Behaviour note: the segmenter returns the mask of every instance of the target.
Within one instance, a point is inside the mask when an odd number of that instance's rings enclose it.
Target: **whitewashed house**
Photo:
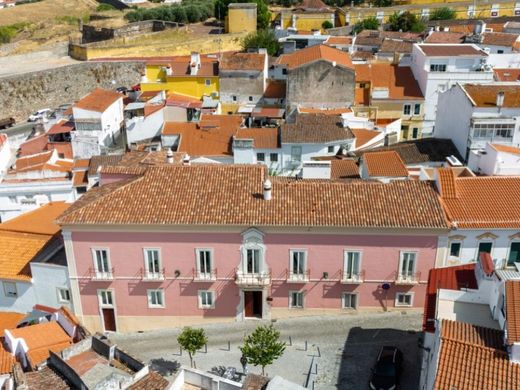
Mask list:
[[[6,134],[0,132],[0,179],[5,174],[9,167],[12,157],[11,146],[8,138]]]
[[[438,136],[434,129],[435,121],[437,117],[437,106],[440,94],[448,89],[453,85],[457,83],[469,82],[480,83],[493,81],[493,72],[491,67],[487,65],[488,54],[473,44],[414,44],[412,51],[412,59],[411,68],[414,75],[424,96],[424,109],[423,136]]]
[[[468,163],[468,167],[475,172],[490,176],[495,176],[520,175],[520,148],[497,144],[487,143],[484,150],[474,150],[470,152]]]
[[[123,103],[123,99],[124,95],[114,91],[105,90],[97,88],[72,106],[75,125],[75,131],[71,133],[73,154],[75,158],[89,158],[95,155],[98,155],[105,151],[114,144],[120,135],[122,126],[124,122]]]
[[[438,104],[435,137],[440,138],[451,138],[461,156],[467,161],[472,150],[484,150],[487,143],[516,147],[520,147],[520,108],[518,104],[520,97],[520,88],[514,83],[495,83],[491,84],[457,84],[440,96]]]

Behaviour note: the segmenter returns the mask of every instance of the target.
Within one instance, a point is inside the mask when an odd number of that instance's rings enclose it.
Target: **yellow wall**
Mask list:
[[[325,13],[317,14],[319,13],[308,14],[296,13],[296,29],[309,31],[314,30],[321,30],[324,21],[330,21],[334,26],[335,22],[335,17],[334,13]],[[282,28],[285,29],[292,27],[292,13],[286,12],[282,13],[281,24]]]
[[[226,32],[231,33],[253,32],[256,31],[257,21],[256,13],[256,9],[244,9],[230,8],[226,17]]]
[[[238,109],[239,109],[239,105],[230,103],[221,103],[221,111],[223,114],[227,114],[229,113],[233,114],[237,113]]]
[[[213,77],[193,76],[177,76],[167,77],[165,73],[161,68],[161,65],[146,65],[146,76],[149,82],[141,83],[141,91],[150,91],[165,90],[169,93],[177,93],[201,99],[204,95],[210,96],[214,92],[219,92],[219,78],[214,76]],[[210,80],[210,85],[206,85],[206,80]]]

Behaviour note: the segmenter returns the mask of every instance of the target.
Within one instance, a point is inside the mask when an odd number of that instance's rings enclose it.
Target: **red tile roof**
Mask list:
[[[347,179],[358,178],[360,177],[359,172],[359,167],[353,159],[337,159],[335,160],[331,160],[331,179]]]
[[[169,93],[166,102],[166,106],[172,106],[188,108],[202,108],[202,101],[193,97],[174,93]]]
[[[333,115],[315,114],[298,114],[293,123],[284,123],[281,127],[281,139],[282,143],[312,143],[310,144],[335,142],[354,138],[353,132],[348,127],[344,127],[341,120],[341,117]]]
[[[516,81],[520,81],[520,68],[506,68],[502,69],[494,68],[493,71],[494,71],[495,79],[498,81],[507,82]]]
[[[520,148],[516,147],[509,146],[505,145],[497,144],[490,144],[491,147],[500,152],[508,153],[513,154],[520,155]]]
[[[4,344],[4,339],[2,336],[0,339],[0,375],[10,374],[16,361],[15,357],[12,355],[10,351],[8,351]]]
[[[464,43],[464,39],[466,35],[465,33],[446,31],[434,31],[423,41],[426,43],[448,43],[459,44]]]
[[[404,163],[399,155],[396,151],[384,151],[382,152],[368,152],[363,154],[363,162],[366,166],[369,177],[408,177],[408,171]]]
[[[355,145],[357,149],[368,143],[370,141],[381,134],[381,132],[373,130],[365,129],[351,129],[352,133],[354,134],[355,140]]]
[[[6,142],[8,138],[6,134],[2,133],[0,133],[0,150],[2,147]]]
[[[41,135],[37,136],[30,139],[21,144],[20,147],[19,155],[23,157],[23,156],[27,156],[32,155],[46,151],[48,143],[48,138],[46,134]]]
[[[89,111],[99,112],[103,112],[115,102],[119,99],[121,99],[125,96],[115,91],[100,89],[102,88],[97,88],[81,99],[75,103],[73,107]]]
[[[54,235],[60,232],[60,227],[54,223],[55,219],[65,211],[71,205],[62,201],[57,201],[45,204],[34,210],[27,212],[5,222],[0,224],[0,231],[6,231],[24,233],[28,233],[48,235]]]
[[[249,71],[253,70],[255,71],[262,72],[267,64],[266,58],[267,54],[253,53],[233,52],[223,53],[219,66],[221,71],[235,70],[242,71]]]
[[[432,269],[429,272],[423,320],[423,331],[434,332],[435,327],[437,296],[438,289],[459,290],[468,288],[471,289],[477,289],[478,287],[475,275],[475,263],[470,264]]]
[[[60,223],[65,224],[211,225],[264,226],[316,226],[402,228],[430,228],[446,229],[448,225],[440,203],[431,183],[422,181],[407,181],[401,180],[386,184],[375,182],[358,181],[349,183],[330,181],[308,182],[300,180],[282,180],[272,176],[272,200],[266,201],[261,197],[263,184],[267,177],[267,167],[255,165],[194,164],[190,166],[176,165],[150,166],[143,176],[89,190],[59,218]]]
[[[482,35],[482,39],[481,44],[486,45],[495,46],[499,46],[512,47],[518,42],[519,38],[519,34],[506,33],[498,32],[484,32]]]
[[[237,131],[235,135],[235,139],[253,139],[253,144],[255,149],[274,149],[279,148],[279,142],[278,128],[244,128]]]
[[[505,292],[506,314],[506,318],[507,332],[506,330],[507,342],[510,345],[520,342],[520,280],[508,280],[505,284]]]
[[[483,270],[486,275],[491,275],[494,271],[494,264],[490,254],[486,252],[481,252],[479,255],[480,264],[481,264]]]
[[[512,108],[516,108],[520,107],[520,85],[500,85],[492,84],[488,85],[482,84],[466,84],[462,86],[465,91],[472,101],[472,104],[477,107],[496,107],[497,95],[500,91],[504,93],[504,98],[503,107]]]
[[[55,124],[48,130],[47,135],[65,133],[69,133],[76,128],[73,122],[62,119],[63,120],[61,120]]]
[[[264,92],[264,98],[273,99],[281,99],[286,97],[286,85],[285,81],[278,81],[272,80],[268,82],[266,89]]]
[[[325,43],[329,45],[348,45],[352,43],[353,37],[351,36],[330,36]]]
[[[218,76],[219,65],[217,56],[215,55],[211,56],[207,54],[203,55],[200,55],[200,62],[201,66],[196,75],[191,76],[191,68],[190,66],[191,56],[158,57],[154,59],[147,61],[147,65],[169,65],[172,71],[172,75],[166,77],[183,77],[187,76],[196,77],[213,77]]]
[[[324,60],[331,63],[335,63],[340,66],[351,69],[354,69],[354,67],[348,53],[325,45],[315,45],[294,52],[289,54],[284,54],[279,57],[276,63],[281,65],[285,64],[290,71],[301,66],[306,65],[319,60]]]
[[[463,56],[469,56],[486,57],[489,55],[479,48],[469,44],[452,45],[448,44],[422,44],[418,46],[424,52],[426,56],[433,57],[440,57]]]

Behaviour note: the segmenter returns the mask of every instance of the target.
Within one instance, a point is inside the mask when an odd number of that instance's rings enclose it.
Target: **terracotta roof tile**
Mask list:
[[[283,64],[287,65],[288,69],[291,70],[310,63],[320,60],[325,60],[332,63],[334,62],[338,65],[342,66],[346,68],[353,69],[353,65],[348,53],[325,45],[315,45],[294,52],[289,54],[284,54],[279,57],[276,64]]]
[[[343,127],[341,117],[332,115],[314,114],[297,114],[294,123],[286,123],[281,126],[281,143],[322,143],[335,142],[350,139],[354,137],[352,131],[347,127]]]
[[[121,161],[123,159],[123,155],[103,155],[99,156],[93,156],[90,160],[88,172],[89,177],[97,174],[100,167],[104,166],[113,165],[118,165]]]
[[[166,103],[146,103],[144,107],[144,115],[145,117],[149,116],[158,111],[159,111],[164,108],[165,104]]]
[[[255,71],[262,72],[267,63],[266,58],[266,54],[254,53],[233,52],[223,53],[219,66],[221,71],[235,70],[242,71],[249,71],[253,70]]]
[[[359,167],[353,159],[342,159],[338,160],[331,160],[331,179],[345,179],[358,178],[360,177],[359,172]]]
[[[169,382],[158,373],[152,370],[150,373],[129,387],[128,386],[128,390],[161,390],[165,389],[169,386]]]
[[[462,44],[458,45],[446,44],[422,44],[418,46],[424,52],[426,56],[431,57],[470,56],[485,57],[489,56],[485,52],[477,47],[470,44]]]
[[[17,159],[15,164],[16,170],[22,170],[30,168],[34,166],[40,166],[48,162],[51,158],[53,154],[53,151],[46,151],[37,154],[21,157]]]
[[[520,342],[520,281],[516,280],[508,280],[505,284],[505,292],[506,314],[506,322],[507,328],[506,332],[507,338],[507,342],[509,345]]]
[[[253,139],[253,147],[256,149],[274,149],[279,148],[279,141],[278,128],[241,128],[236,132],[235,139]]]
[[[3,336],[0,340],[0,375],[10,374],[16,361],[15,357],[11,354],[11,352],[7,350],[4,344],[4,339]]]
[[[520,228],[520,194],[520,177],[456,177],[454,180],[456,197],[446,198],[441,191],[441,195],[447,212],[452,223],[460,228],[475,228],[479,229],[492,228],[509,228],[516,229]],[[449,196],[453,196],[453,191],[449,191]]]
[[[74,122],[62,119],[51,127],[47,132],[46,134],[48,135],[64,133],[69,133],[75,129],[75,125]]]
[[[264,92],[264,98],[273,99],[281,99],[286,97],[286,85],[285,81],[280,81],[270,80],[267,85],[266,89]]]
[[[3,145],[7,142],[8,138],[8,136],[4,133],[0,133],[0,149],[1,149]]]
[[[88,175],[87,171],[78,171],[73,173],[73,187],[83,187],[87,185],[88,183]]]
[[[123,95],[115,91],[100,89],[102,88],[97,88],[81,99],[75,103],[73,107],[85,110],[99,112],[103,112],[110,106],[119,99],[123,99]]]
[[[513,154],[520,155],[520,148],[516,147],[509,146],[505,145],[497,144],[490,144],[490,146],[496,150],[501,152]]]
[[[438,171],[440,187],[439,191],[441,196],[444,198],[457,198],[457,188],[455,182],[455,176],[453,170],[449,168],[439,168]]]
[[[406,41],[393,39],[389,39],[385,38],[379,49],[379,53],[411,53],[413,46],[413,42]]]
[[[359,148],[366,144],[373,139],[378,136],[381,135],[381,132],[373,130],[365,129],[351,129],[352,132],[355,138],[355,144],[356,148]]]
[[[202,108],[202,100],[189,96],[179,94],[175,93],[171,93],[167,95],[166,106],[172,106],[190,108]]]
[[[408,171],[404,163],[397,152],[393,151],[384,151],[382,152],[368,152],[363,155],[363,162],[366,166],[369,177],[408,177]]]
[[[303,114],[315,114],[332,115],[336,116],[340,115],[344,113],[351,113],[352,109],[348,107],[338,108],[320,108],[302,107],[298,107],[298,111]]]
[[[518,34],[507,33],[497,32],[484,32],[482,35],[482,39],[481,44],[494,46],[500,46],[513,47],[519,39],[520,35]]]
[[[0,312],[0,335],[3,335],[3,331],[6,329],[16,328],[18,324],[26,315],[21,313],[13,312],[2,312],[4,311]]]
[[[293,7],[293,13],[294,11],[298,12],[298,11],[310,13],[315,12],[334,12],[334,9],[328,6],[323,1],[319,0],[303,0],[300,4],[296,5],[294,9]]]
[[[423,41],[426,43],[448,43],[459,44],[463,43],[466,35],[465,33],[456,32],[440,31],[434,31]]]
[[[504,98],[503,107],[514,108],[520,107],[520,85],[501,85],[469,84],[464,84],[462,87],[471,99],[474,106],[479,107],[496,107],[497,94],[500,92],[504,92]]]
[[[78,169],[84,168],[88,168],[90,163],[90,159],[76,159],[74,160],[73,169],[79,168]]]
[[[424,98],[419,86],[412,72],[410,67],[403,67],[386,63],[376,63],[372,64],[359,64],[354,65],[356,73],[356,83],[370,82],[372,88],[384,88],[388,89],[389,99],[404,100],[402,99],[421,100]]]
[[[73,387],[66,380],[52,369],[47,366],[40,370],[32,372],[26,372],[26,378],[27,388],[31,390],[46,390],[50,389],[55,390],[69,390]]]
[[[27,356],[32,367],[36,367],[44,362],[48,359],[50,355],[50,351],[55,352],[53,353],[58,353],[65,349],[69,347],[72,343],[70,340],[65,342],[59,343],[48,346],[43,347],[36,349],[31,349],[27,352]]]
[[[330,36],[325,43],[329,45],[349,45],[352,43],[353,37],[351,36]]]
[[[17,217],[0,224],[0,231],[4,231],[39,234],[46,235],[55,235],[60,231],[60,227],[53,221],[66,210],[71,205],[62,201],[58,201],[45,204],[34,210],[24,213]]]
[[[167,77],[183,77],[187,76],[192,77],[213,77],[218,76],[219,65],[217,55],[201,54],[200,59],[201,66],[196,75],[192,76],[190,67],[191,55],[181,56],[158,57],[147,60],[147,65],[169,65],[172,70],[172,75]]]
[[[398,181],[387,184],[363,181],[343,183],[323,181],[316,183],[312,182],[279,180],[273,176],[273,196],[269,202],[261,198],[263,183],[267,176],[267,170],[265,166],[249,165],[194,164],[190,166],[175,165],[153,166],[147,169],[143,176],[95,188],[83,195],[60,219],[61,224],[147,224],[174,225],[228,225],[251,226],[321,226],[429,228],[447,228],[447,222],[435,191],[431,183],[420,181]],[[337,209],[346,211],[338,214]],[[392,201],[400,198],[400,202]]]
[[[462,265],[431,269],[429,272],[423,320],[423,331],[434,332],[435,328],[437,297],[438,289],[460,290],[465,289],[477,289],[478,287],[475,275],[475,263]]]
[[[520,68],[505,68],[501,69],[495,68],[493,70],[495,76],[495,80],[505,82],[520,81]]]

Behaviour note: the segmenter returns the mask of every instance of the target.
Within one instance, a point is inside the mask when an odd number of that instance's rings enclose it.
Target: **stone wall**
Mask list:
[[[156,20],[148,20],[128,24],[118,28],[97,28],[91,25],[82,25],[82,38],[81,42],[84,44],[93,42],[97,42],[117,38],[146,34],[154,32],[159,32],[168,29],[178,28],[180,26],[184,26],[184,24],[180,23]]]
[[[46,108],[55,108],[61,104],[70,103],[78,100],[97,87],[112,89],[122,86],[128,87],[139,83],[141,75],[144,71],[144,64],[140,62],[86,62],[53,69],[0,78],[0,117],[6,117],[13,116],[18,121],[26,120],[28,115],[39,109]]]

